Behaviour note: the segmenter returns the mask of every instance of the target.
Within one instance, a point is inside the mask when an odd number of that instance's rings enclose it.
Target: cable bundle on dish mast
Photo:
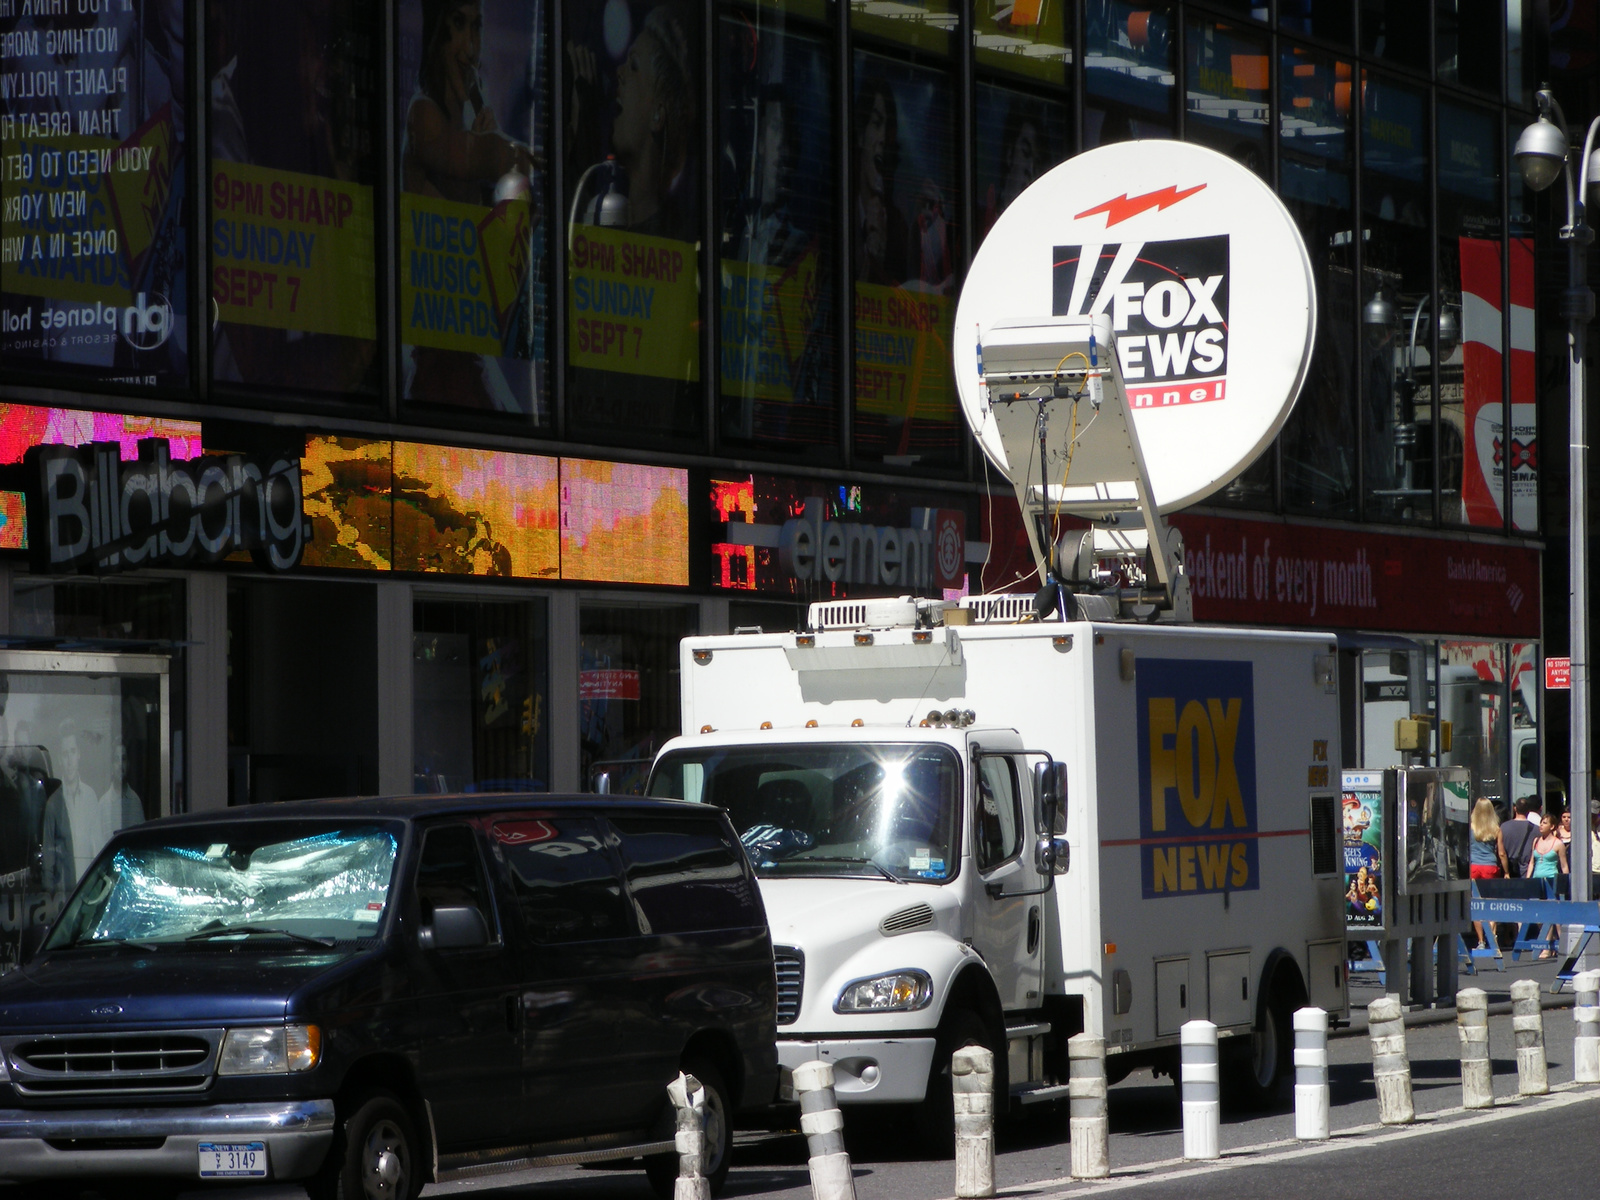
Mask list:
[[[1238,162],[1201,146],[1163,141],[1122,143],[1093,150],[1053,169],[1020,195],[988,233],[962,289],[952,353],[964,417],[986,455],[1012,482],[1041,581],[1035,615],[1047,617],[1193,621],[1193,607],[1181,533],[1165,516],[1227,487],[1269,445],[1287,418],[1308,370],[1317,313],[1310,261],[1294,221],[1269,187]]]

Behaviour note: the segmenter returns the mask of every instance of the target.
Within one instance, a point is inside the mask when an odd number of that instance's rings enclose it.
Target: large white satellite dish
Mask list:
[[[1305,379],[1313,344],[1316,304],[1310,262],[1297,228],[1278,197],[1249,168],[1198,145],[1166,140],[1127,142],[1095,149],[1061,164],[1036,181],[1011,204],[987,235],[968,275],[957,308],[953,347],[955,375],[965,417],[988,457],[1021,487],[1028,465],[1026,439],[1006,438],[979,377],[978,338],[988,347],[1001,327],[1051,323],[1110,328],[1149,496],[1161,514],[1193,504],[1228,484],[1264,450],[1283,425]],[[1096,441],[1074,446],[1073,476],[1114,476],[1123,464],[1096,463]]]

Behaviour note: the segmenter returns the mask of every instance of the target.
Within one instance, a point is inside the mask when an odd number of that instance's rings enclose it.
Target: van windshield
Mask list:
[[[227,824],[206,829],[149,830],[135,834],[94,865],[74,893],[45,948],[53,950],[99,945],[258,944],[281,950],[286,942],[327,947],[341,941],[376,937],[387,904],[398,843],[398,828],[300,821]]]
[[[713,804],[726,810],[758,873],[764,876],[835,875],[889,876],[897,880],[939,882],[955,875],[961,771],[958,757],[946,746],[857,743],[724,747],[677,751],[661,758],[646,789],[649,796]]]

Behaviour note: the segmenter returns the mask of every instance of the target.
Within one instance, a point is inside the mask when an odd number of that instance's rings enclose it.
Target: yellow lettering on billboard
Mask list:
[[[1153,881],[1153,889],[1156,893],[1178,891],[1177,847],[1154,847],[1152,851]]]
[[[699,284],[696,247],[691,243],[608,228],[582,227],[573,231],[568,273],[569,359],[572,366],[689,382],[699,380]]]
[[[954,416],[954,395],[949,367],[953,303],[949,297],[912,292],[897,287],[859,283],[855,285],[855,391],[857,408],[863,412],[937,422]]]
[[[1207,706],[1216,746],[1217,768],[1214,802],[1210,823],[1213,828],[1220,828],[1230,821],[1237,828],[1244,828],[1247,822],[1236,769],[1235,748],[1243,700],[1236,697],[1228,700],[1225,707],[1220,699],[1208,699]]]
[[[1191,826],[1200,827],[1211,814],[1216,774],[1216,747],[1204,707],[1197,701],[1191,700],[1185,706],[1178,722],[1176,741],[1176,769],[1179,800],[1186,819]]]

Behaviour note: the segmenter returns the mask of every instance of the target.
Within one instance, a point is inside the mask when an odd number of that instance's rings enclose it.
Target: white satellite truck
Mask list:
[[[949,1130],[951,1052],[973,1041],[994,1049],[1002,1094],[1023,1105],[1066,1095],[1068,1037],[1083,1030],[1105,1038],[1112,1080],[1143,1064],[1174,1073],[1181,1025],[1199,1017],[1217,1024],[1235,1095],[1268,1103],[1291,1066],[1291,1012],[1307,1002],[1347,1015],[1336,646],[1329,635],[1192,625],[1181,541],[1161,513],[1224,485],[1269,441],[1299,390],[1315,307],[1303,247],[1276,198],[1243,168],[1198,147],[1163,142],[1154,154],[1137,142],[1095,151],[1060,167],[1013,204],[987,240],[962,295],[956,369],[966,417],[991,458],[1013,480],[1046,585],[1039,594],[815,602],[805,631],[687,638],[681,648],[683,734],[659,752],[647,792],[726,808],[756,867],[775,943],[780,1061],[831,1060],[842,1105],[923,1105],[935,1140]],[[1165,324],[1217,348],[1208,382],[1161,381],[1148,405],[1151,344]],[[1121,217],[1122,245],[1082,214],[1098,194],[1180,199]],[[1239,301],[1276,260],[1268,308]],[[1259,347],[1267,320],[1287,342],[1274,369]],[[1212,324],[1184,330],[1185,313],[1204,302]],[[1208,207],[1184,215],[1180,203],[1209,187]],[[1160,391],[1209,396],[1161,408]],[[843,544],[808,551],[843,556]]]

